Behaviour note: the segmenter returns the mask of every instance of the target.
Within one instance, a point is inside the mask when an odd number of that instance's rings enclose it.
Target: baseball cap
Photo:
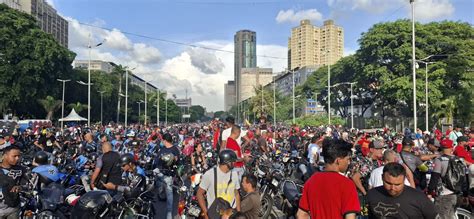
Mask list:
[[[443,139],[440,143],[441,147],[444,149],[452,149],[453,147],[453,141],[449,139]]]
[[[468,142],[469,140],[467,136],[461,136],[457,138],[457,142],[462,142],[463,141]]]

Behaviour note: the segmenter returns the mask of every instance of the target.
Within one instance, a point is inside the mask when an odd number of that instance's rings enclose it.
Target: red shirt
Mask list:
[[[462,146],[456,146],[453,153],[457,156],[462,158],[466,161],[472,163],[474,163],[472,157],[471,158],[471,153],[468,153],[466,149]]]
[[[238,159],[243,157],[242,156],[241,149],[237,142],[233,139],[229,137],[227,140],[226,147],[228,149],[234,150],[236,152]],[[244,167],[243,166],[243,162],[235,162],[234,166],[238,168]]]
[[[355,185],[350,179],[336,172],[322,172],[315,174],[305,183],[299,205],[302,210],[308,211],[312,219],[344,218],[344,215],[351,213],[356,213],[360,212],[360,206]]]
[[[216,129],[215,131],[214,129],[213,138],[213,149],[216,149],[217,144],[218,144],[220,132],[220,129]]]

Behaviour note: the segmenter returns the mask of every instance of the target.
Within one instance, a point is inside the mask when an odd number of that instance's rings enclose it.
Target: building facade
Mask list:
[[[228,81],[224,86],[224,110],[227,111],[228,111],[235,105],[236,101],[236,97],[235,92],[236,92],[235,83],[234,81]]]
[[[323,27],[317,27],[311,24],[310,20],[302,20],[299,26],[292,29],[291,34],[288,40],[288,69],[292,70],[308,66],[318,66],[336,63],[343,55],[344,41],[343,28],[335,25],[333,20],[329,20],[325,21]]]
[[[240,91],[241,91],[240,95],[239,95],[241,99],[238,101],[241,102],[252,97],[256,95],[255,92],[255,88],[257,88],[261,86],[265,86],[272,82],[273,78],[273,75],[272,68],[242,68],[241,71],[241,77],[242,81]]]
[[[21,7],[20,0],[0,0],[0,4],[4,3],[5,4],[9,7],[17,10],[21,10]]]
[[[241,91],[241,83],[242,85],[241,70],[243,68],[256,68],[257,64],[256,47],[256,32],[248,30],[240,30],[235,34],[234,39],[234,74],[236,101],[243,99],[240,97]]]
[[[274,77],[275,88],[278,92],[285,96],[290,96],[292,95],[293,83],[293,79],[292,72],[287,71],[289,72],[283,72]],[[300,69],[294,71],[294,73],[295,87],[304,83],[311,74],[315,72],[318,68],[317,66],[311,66],[309,67],[304,67]],[[271,82],[268,86],[273,86],[273,82]]]
[[[112,72],[114,67],[113,66],[110,62],[107,62],[99,60],[91,60],[91,70],[100,71],[107,72],[105,73],[110,73]],[[73,64],[74,69],[75,68],[88,70],[89,61],[87,60],[75,60]]]
[[[157,87],[153,85],[152,84],[145,81],[145,80],[138,76],[134,74],[129,72],[129,84],[138,86],[139,87],[143,90],[145,90],[145,82],[146,84],[146,89],[148,93],[157,92]]]
[[[36,18],[38,26],[45,32],[51,34],[56,41],[64,47],[68,48],[68,22],[64,18],[59,15],[55,9],[44,0],[21,0],[17,1],[13,0],[13,2],[19,3],[21,10],[31,15]]]

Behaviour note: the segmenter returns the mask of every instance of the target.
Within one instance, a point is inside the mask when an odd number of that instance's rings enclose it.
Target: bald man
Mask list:
[[[104,184],[111,183],[115,185],[121,185],[121,168],[119,162],[120,158],[120,154],[114,151],[112,146],[110,142],[103,142],[102,147],[103,154],[99,157],[96,163],[96,167],[91,177],[91,189],[94,189],[96,187],[99,189],[106,189],[101,186]],[[113,192],[112,190],[108,192]]]

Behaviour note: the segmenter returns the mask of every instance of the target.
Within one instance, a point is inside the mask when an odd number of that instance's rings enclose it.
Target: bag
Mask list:
[[[220,197],[217,197],[217,167],[214,167],[214,187],[215,199],[213,203],[208,207],[208,215],[210,219],[220,219],[221,217],[221,213],[227,210],[232,209],[231,204],[227,201]]]
[[[446,174],[442,177],[442,181],[446,188],[456,193],[458,193],[462,192],[462,190],[463,186],[466,181],[466,167],[464,163],[457,157],[450,157],[448,163]]]

